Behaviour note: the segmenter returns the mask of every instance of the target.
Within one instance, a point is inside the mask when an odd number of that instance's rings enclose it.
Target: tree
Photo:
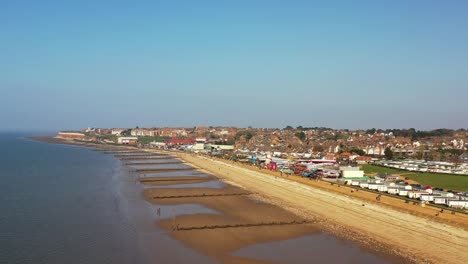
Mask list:
[[[303,141],[307,138],[306,137],[305,133],[301,131],[302,132],[299,132],[295,133],[296,138],[297,137],[302,141]]]
[[[350,150],[351,153],[355,153],[361,156],[367,155],[366,154],[366,152],[365,151],[361,149],[354,148]]]
[[[323,152],[324,150],[323,146],[319,145],[315,146],[314,145],[314,150],[318,152]]]
[[[416,152],[415,157],[416,159],[421,160],[423,157],[423,151],[425,151],[421,149],[421,150]]]
[[[386,149],[385,147],[384,154],[387,160],[392,160],[393,158],[393,151],[389,148],[391,147],[387,147]]]
[[[284,130],[292,130],[293,128],[293,127],[289,125],[285,127]]]
[[[253,136],[253,135],[250,131],[245,134],[247,135],[245,135],[247,140],[250,140]]]
[[[130,136],[131,134],[131,130],[129,129],[127,129],[123,131],[119,134],[122,136]]]

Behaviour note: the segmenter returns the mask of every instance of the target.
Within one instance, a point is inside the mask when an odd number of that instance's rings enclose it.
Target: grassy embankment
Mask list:
[[[468,176],[460,175],[455,175],[443,174],[424,172],[414,172],[403,170],[396,169],[373,165],[366,164],[362,166],[363,171],[364,169],[365,174],[397,174],[403,177],[407,177],[424,185],[427,185],[435,187],[443,188],[447,190],[456,190],[461,191],[468,192]]]
[[[163,137],[155,137],[143,136],[139,136],[138,138],[138,142],[145,145],[146,144],[148,144],[152,142],[163,142],[167,139]]]

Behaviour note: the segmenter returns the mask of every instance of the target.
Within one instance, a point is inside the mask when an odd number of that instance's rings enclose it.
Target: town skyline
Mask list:
[[[446,129],[455,131],[468,129],[468,127],[431,127],[427,128],[409,127],[356,127],[356,128],[321,126],[294,125],[288,124],[284,126],[263,126],[265,127],[249,125],[248,126],[228,125],[208,125],[204,124],[190,125],[185,125],[151,125],[147,126],[135,125],[123,126],[125,125],[107,126],[100,125],[96,126],[76,126],[76,125],[68,127],[43,127],[39,128],[35,127],[17,128],[10,128],[8,127],[0,128],[0,132],[39,132],[53,133],[61,131],[79,131],[88,128],[117,128],[132,129],[139,128],[143,129],[164,128],[185,128],[185,129],[198,127],[217,128],[223,128],[232,127],[240,129],[246,129],[250,128],[255,129],[273,129],[283,130],[289,127],[296,129],[302,127],[306,130],[323,128],[321,129],[335,130],[364,131],[374,129],[378,131],[401,130],[408,130],[413,129],[416,131],[433,131],[442,129]]]
[[[420,129],[467,127],[468,111],[465,100],[468,96],[468,34],[466,30],[468,3],[461,1],[443,3],[439,1],[361,1],[357,3],[344,3],[296,1],[238,1],[227,3],[215,1],[145,1],[137,3],[108,3],[101,1],[90,6],[84,3],[47,0],[39,4],[35,1],[2,1],[0,7],[0,56],[0,88],[2,92],[0,99],[0,130],[57,130],[86,127],[129,127],[218,125],[248,127],[319,126],[337,128],[413,128]]]

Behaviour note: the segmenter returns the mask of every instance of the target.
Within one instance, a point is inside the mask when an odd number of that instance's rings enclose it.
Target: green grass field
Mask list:
[[[365,173],[366,174],[371,174],[375,173],[380,174],[403,174],[402,177],[407,177],[424,185],[427,185],[435,187],[443,188],[447,190],[456,190],[461,191],[468,192],[468,176],[458,175],[453,175],[433,173],[419,172],[413,172],[409,171],[383,167],[374,165],[365,164],[361,166]]]
[[[165,138],[163,137],[149,137],[139,136],[138,139],[139,143],[144,144],[149,144],[151,142],[164,142]]]

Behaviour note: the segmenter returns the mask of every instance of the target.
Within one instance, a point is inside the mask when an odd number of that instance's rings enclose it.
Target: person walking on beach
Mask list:
[[[158,218],[159,217],[161,216],[161,208],[158,208],[157,211]]]

